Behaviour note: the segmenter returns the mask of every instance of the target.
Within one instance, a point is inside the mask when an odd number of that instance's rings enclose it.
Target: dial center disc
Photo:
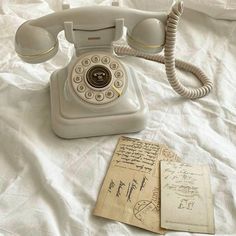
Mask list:
[[[112,77],[111,72],[105,67],[100,65],[96,65],[92,67],[87,71],[86,76],[87,81],[92,87],[97,88],[103,88],[107,86],[111,81]]]

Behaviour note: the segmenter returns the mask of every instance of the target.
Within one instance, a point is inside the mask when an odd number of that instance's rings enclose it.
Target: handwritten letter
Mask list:
[[[212,200],[209,176],[209,168],[206,166],[192,166],[182,163],[162,161],[161,166],[161,227],[168,229],[204,233],[214,233],[214,222]]]
[[[159,233],[165,232],[160,227],[160,209],[159,202],[160,197],[159,188],[159,163],[161,160],[172,161],[179,161],[179,157],[170,150],[164,145],[125,137],[121,137],[118,143],[101,189],[99,195],[97,203],[94,211],[94,215],[101,216],[107,218],[112,219]]]

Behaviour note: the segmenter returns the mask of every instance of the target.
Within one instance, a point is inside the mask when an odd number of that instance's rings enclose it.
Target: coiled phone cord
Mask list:
[[[127,55],[139,57],[144,58],[148,60],[156,61],[165,65],[166,72],[168,80],[172,88],[180,95],[187,98],[193,99],[203,97],[207,95],[211,90],[214,84],[210,80],[201,69],[191,64],[175,58],[175,48],[177,28],[178,23],[181,16],[183,12],[183,2],[179,2],[179,3],[173,6],[167,20],[166,33],[166,38],[164,52],[164,56],[160,55],[152,55],[143,53],[133,49],[127,46],[115,46],[114,51],[119,55]],[[190,72],[196,76],[200,80],[203,85],[198,88],[188,88],[183,85],[178,79],[176,75],[175,67]]]

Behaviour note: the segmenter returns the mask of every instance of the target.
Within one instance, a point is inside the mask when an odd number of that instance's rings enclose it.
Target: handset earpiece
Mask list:
[[[35,63],[40,63],[50,59],[51,58],[57,53],[58,49],[58,42],[57,38],[46,29],[38,26],[33,25],[33,21],[28,21],[26,22],[20,26],[16,33],[15,40],[15,49],[20,58],[25,62],[34,64]]]
[[[127,42],[132,48],[145,53],[157,53],[161,52],[164,46],[165,42],[165,25],[159,20],[155,18],[149,18],[144,20],[143,20],[135,25],[131,32],[127,31]]]

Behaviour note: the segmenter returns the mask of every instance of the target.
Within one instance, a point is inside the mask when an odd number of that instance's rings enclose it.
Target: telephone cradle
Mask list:
[[[192,99],[202,97],[208,94],[212,88],[212,83],[200,69],[188,63],[175,59],[174,54],[177,27],[179,19],[183,11],[183,2],[178,2],[172,6],[170,13],[164,12],[150,12],[119,7],[116,3],[111,6],[97,6],[69,9],[26,22],[20,26],[16,33],[15,40],[16,51],[22,60],[29,63],[41,63],[53,57],[58,52],[58,43],[57,36],[60,31],[64,30],[66,39],[74,44],[75,52],[69,64],[65,67],[52,73],[50,81],[51,107],[51,114],[52,128],[57,135],[64,138],[76,138],[125,133],[136,132],[145,128],[148,115],[148,108],[143,96],[137,75],[134,69],[126,64],[123,56],[135,56],[159,62],[165,64],[168,81],[173,89],[181,96]],[[177,79],[175,67],[191,72],[201,81],[202,86],[198,88],[187,88]],[[127,42],[129,46],[114,46],[113,42],[119,40],[123,35],[125,26],[127,30]],[[164,56],[156,54],[164,50]],[[101,11],[105,17],[101,18]]]

